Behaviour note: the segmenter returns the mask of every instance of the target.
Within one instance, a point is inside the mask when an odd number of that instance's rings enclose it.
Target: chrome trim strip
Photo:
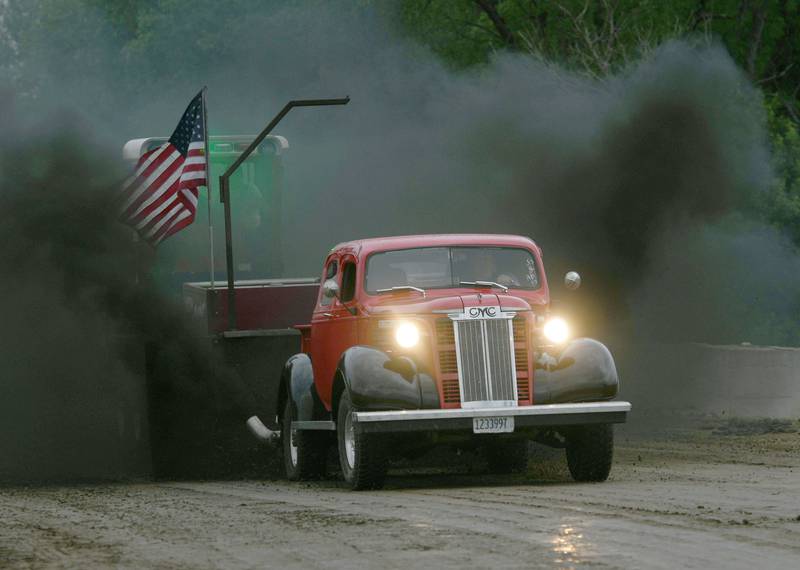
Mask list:
[[[462,315],[464,312],[456,309],[437,309],[429,312],[436,314],[458,315]],[[534,311],[530,308],[522,307],[505,307],[501,305],[500,307],[501,311],[506,312],[530,312]]]
[[[466,409],[478,409],[491,408],[514,407],[518,405],[518,401],[506,400],[486,400],[484,401],[472,401],[467,403],[471,406],[467,406],[461,405]]]
[[[631,408],[631,403],[623,401],[613,401],[611,402],[600,402],[557,404],[525,406],[509,408],[485,408],[418,410],[406,410],[367,412],[354,412],[354,421],[358,423],[367,423],[389,421],[411,421],[418,420],[460,418],[491,417],[562,415],[589,413],[608,413],[629,412]]]
[[[299,336],[301,334],[299,330],[286,328],[288,329],[264,329],[242,330],[237,330],[223,331],[220,335],[224,338],[238,338],[261,337]]]
[[[292,429],[299,430],[312,430],[335,431],[336,427],[334,421],[292,421]]]
[[[471,317],[465,312],[449,312],[448,315],[453,321],[473,321],[496,320],[508,320],[512,319],[516,316],[515,312],[502,311],[503,310],[495,306],[491,308],[496,308],[500,310],[492,316]],[[467,307],[467,311],[469,309],[475,307]]]
[[[484,381],[487,391],[487,399],[491,401],[495,400],[494,395],[493,385],[492,364],[491,355],[489,350],[489,346],[492,340],[489,333],[487,325],[487,319],[479,319],[480,327],[481,348],[484,356],[484,372],[485,376]],[[465,404],[462,401],[462,406]]]

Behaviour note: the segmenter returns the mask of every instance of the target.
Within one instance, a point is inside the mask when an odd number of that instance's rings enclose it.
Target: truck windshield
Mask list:
[[[373,294],[379,290],[402,286],[411,286],[427,289],[459,287],[461,282],[494,282],[509,288],[534,290],[539,288],[540,282],[534,257],[528,250],[517,248],[489,247],[430,247],[382,252],[371,255],[368,260],[364,289]]]

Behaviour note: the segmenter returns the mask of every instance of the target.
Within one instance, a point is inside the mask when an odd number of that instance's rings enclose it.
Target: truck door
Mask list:
[[[321,290],[316,310],[312,318],[312,331],[311,356],[315,382],[319,395],[326,407],[331,408],[332,386],[337,364],[343,352],[358,343],[356,315],[350,313],[356,311],[356,259],[350,255],[345,255],[338,258],[334,255],[329,258],[325,274],[325,279],[335,279],[339,285],[342,303],[337,299],[326,299]]]

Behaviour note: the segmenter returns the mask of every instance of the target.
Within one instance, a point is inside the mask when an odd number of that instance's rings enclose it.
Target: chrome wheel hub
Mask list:
[[[347,414],[345,421],[344,432],[345,453],[348,466],[353,470],[355,463],[355,439],[354,428],[352,418],[352,412]]]
[[[293,466],[297,466],[298,453],[298,449],[296,444],[297,432],[296,428],[290,431],[290,439],[289,443],[290,453],[290,459]]]

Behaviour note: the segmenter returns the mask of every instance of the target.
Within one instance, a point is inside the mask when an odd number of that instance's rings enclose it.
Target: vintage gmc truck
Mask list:
[[[285,469],[289,479],[315,478],[325,474],[327,450],[337,444],[343,477],[355,490],[381,487],[391,455],[410,456],[442,443],[483,449],[491,469],[502,473],[526,467],[528,439],[565,449],[572,477],[580,481],[603,481],[609,474],[613,450],[613,423],[625,422],[631,404],[614,400],[619,380],[611,353],[599,342],[586,338],[570,339],[567,324],[551,313],[551,301],[540,248],[529,238],[506,235],[427,235],[358,240],[334,247],[325,260],[321,278],[287,278],[282,271],[280,238],[283,156],[289,143],[281,136],[265,136],[270,126],[258,136],[222,136],[209,139],[209,162],[217,173],[239,164],[227,193],[212,184],[212,194],[222,196],[227,212],[213,199],[213,218],[225,220],[225,251],[208,247],[210,227],[201,207],[195,224],[159,248],[153,275],[169,295],[180,285],[182,300],[211,354],[237,372],[256,402],[246,426],[262,440],[282,441]],[[215,476],[220,465],[244,470],[256,452],[239,416],[223,410],[241,390],[226,384],[229,374],[221,375],[205,388],[162,387],[160,370],[171,365],[157,344],[149,343],[145,356],[152,464],[155,477]],[[132,163],[166,138],[129,140],[122,153]],[[572,271],[567,277],[567,287],[579,285],[580,277]],[[239,244],[234,264],[232,242]],[[200,203],[206,203],[205,189],[201,189]]]
[[[296,326],[302,333],[301,352],[291,357],[284,367],[277,401],[286,474],[292,480],[324,476],[328,447],[336,443],[343,477],[354,490],[382,487],[390,455],[412,453],[439,444],[482,447],[492,470],[502,473],[526,468],[528,439],[565,449],[570,473],[578,481],[605,481],[612,465],[614,423],[624,422],[631,407],[628,402],[614,401],[619,382],[613,357],[603,343],[587,338],[570,339],[566,322],[550,314],[550,297],[540,249],[530,238],[508,235],[420,235],[358,240],[337,245],[326,257],[310,324]],[[574,271],[567,275],[567,286],[576,287],[581,278]]]

